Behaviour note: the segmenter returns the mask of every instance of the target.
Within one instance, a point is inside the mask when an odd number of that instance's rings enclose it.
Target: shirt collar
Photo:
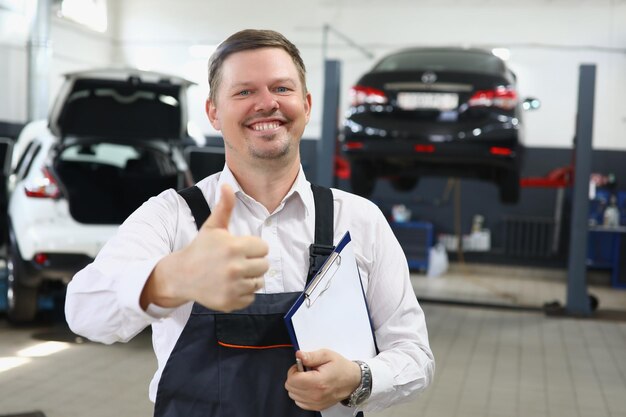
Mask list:
[[[225,165],[219,177],[218,184],[216,191],[216,201],[219,201],[221,198],[221,191],[222,185],[227,184],[232,188],[236,196],[239,194],[245,194],[238,183],[231,171],[226,164]]]
[[[306,179],[302,166],[300,166],[299,172],[294,183],[292,187],[283,200],[283,204],[290,198],[294,195],[298,197],[302,204],[305,210],[307,217],[310,213],[310,208],[314,204],[311,186],[310,182]]]
[[[302,166],[300,165],[298,174],[291,188],[283,199],[280,206],[281,207],[291,198],[298,198],[301,202],[308,216],[310,212],[310,208],[314,203],[310,182],[306,178]],[[216,193],[216,201],[219,201],[221,197],[221,186],[224,184],[229,184],[238,198],[246,198],[252,200],[254,200],[243,191],[227,164],[226,163],[219,178]]]

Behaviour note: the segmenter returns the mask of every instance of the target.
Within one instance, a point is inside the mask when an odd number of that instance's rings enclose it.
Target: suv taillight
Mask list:
[[[47,168],[42,168],[41,172],[41,176],[27,182],[24,187],[25,192],[28,197],[41,198],[56,198],[60,196],[60,190],[57,182]]]
[[[514,89],[502,86],[492,90],[482,90],[475,92],[468,102],[470,107],[496,107],[508,110],[513,109],[517,104],[518,100],[517,93]]]
[[[358,85],[351,88],[350,92],[351,98],[351,102],[352,106],[355,106],[365,104],[386,104],[388,100],[384,92],[380,90],[374,88],[363,86]]]

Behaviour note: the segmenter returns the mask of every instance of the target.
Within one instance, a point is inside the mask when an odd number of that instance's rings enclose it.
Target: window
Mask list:
[[[29,173],[35,159],[39,153],[41,149],[41,145],[36,143],[32,149],[32,150],[26,158],[25,162],[26,166],[23,172],[18,173],[18,178],[25,178],[28,174]]]
[[[66,148],[59,159],[66,161],[76,161],[91,162],[112,165],[121,168],[125,167],[128,160],[138,158],[140,154],[138,150],[132,146],[108,143],[101,143],[97,144],[80,144]]]
[[[34,145],[35,142],[31,141],[32,142],[29,142],[24,151],[21,155],[13,171],[14,175],[21,171],[25,160],[31,149]]]
[[[107,29],[107,4],[106,0],[62,0],[59,12],[58,11],[59,16],[83,25],[93,30],[100,32],[105,32]]]
[[[504,70],[504,65],[500,58],[490,54],[485,53],[438,50],[418,50],[402,52],[387,57],[377,64],[373,71],[424,71],[428,70],[435,71],[455,71],[472,72],[497,75],[501,74]]]

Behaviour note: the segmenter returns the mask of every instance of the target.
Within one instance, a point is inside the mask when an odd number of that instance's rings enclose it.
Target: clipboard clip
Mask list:
[[[341,263],[341,256],[338,252],[334,252],[329,256],[327,261],[322,268],[316,275],[304,292],[305,299],[307,307],[310,307],[315,301],[318,298],[330,287],[332,280]],[[316,293],[316,290],[319,285],[326,277],[326,285],[322,290]]]

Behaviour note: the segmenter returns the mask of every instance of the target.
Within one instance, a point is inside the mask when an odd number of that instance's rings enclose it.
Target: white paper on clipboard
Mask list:
[[[347,232],[334,251],[284,318],[296,348],[305,351],[310,351],[324,348],[333,350],[350,360],[373,358],[376,354],[376,346],[368,311],[365,296],[357,266],[350,234]],[[354,410],[338,404],[322,412],[323,417],[337,417],[352,416]]]

